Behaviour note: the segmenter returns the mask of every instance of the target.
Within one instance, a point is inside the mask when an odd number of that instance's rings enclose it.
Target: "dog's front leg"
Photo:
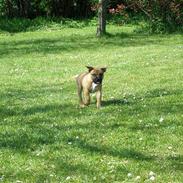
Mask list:
[[[102,94],[102,90],[101,92],[100,90],[96,92],[97,108],[99,109],[101,106],[101,102]]]
[[[90,95],[89,91],[85,89],[83,92],[85,101],[84,103],[85,105],[89,105],[90,103]]]

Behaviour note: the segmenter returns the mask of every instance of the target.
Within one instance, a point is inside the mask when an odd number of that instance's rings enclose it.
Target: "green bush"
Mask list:
[[[144,30],[147,31],[151,33],[157,33],[174,32],[178,30],[181,31],[183,30],[183,1],[179,0],[172,0],[174,1],[168,0],[129,0],[127,1],[121,1],[121,4],[117,4],[116,6],[113,2],[113,4],[110,3],[109,11],[111,14],[115,22],[118,24],[131,21],[135,17],[140,20],[143,14],[143,20],[145,20],[148,24],[148,25],[144,27],[145,26],[141,27],[146,29]]]
[[[97,22],[96,17],[95,17],[92,19],[79,20],[75,20],[67,18],[59,18],[53,17],[55,18],[49,17],[46,18],[42,17],[38,17],[34,19],[18,18],[11,18],[13,19],[5,18],[0,18],[0,32],[8,32],[12,33],[21,32],[38,30],[47,29],[52,29],[71,28],[82,28],[88,26],[96,26]]]

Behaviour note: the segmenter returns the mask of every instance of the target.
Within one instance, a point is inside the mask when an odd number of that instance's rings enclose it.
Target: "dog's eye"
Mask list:
[[[96,74],[92,74],[93,77],[96,77]]]

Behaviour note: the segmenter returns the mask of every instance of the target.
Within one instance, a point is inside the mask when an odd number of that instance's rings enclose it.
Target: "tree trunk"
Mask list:
[[[107,0],[99,0],[99,4],[98,15],[98,23],[97,32],[97,36],[100,36],[106,33],[106,12]]]

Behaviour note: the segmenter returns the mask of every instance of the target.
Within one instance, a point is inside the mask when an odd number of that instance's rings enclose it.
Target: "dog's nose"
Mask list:
[[[102,81],[102,79],[100,78],[95,78],[94,82],[97,83],[101,83]]]

